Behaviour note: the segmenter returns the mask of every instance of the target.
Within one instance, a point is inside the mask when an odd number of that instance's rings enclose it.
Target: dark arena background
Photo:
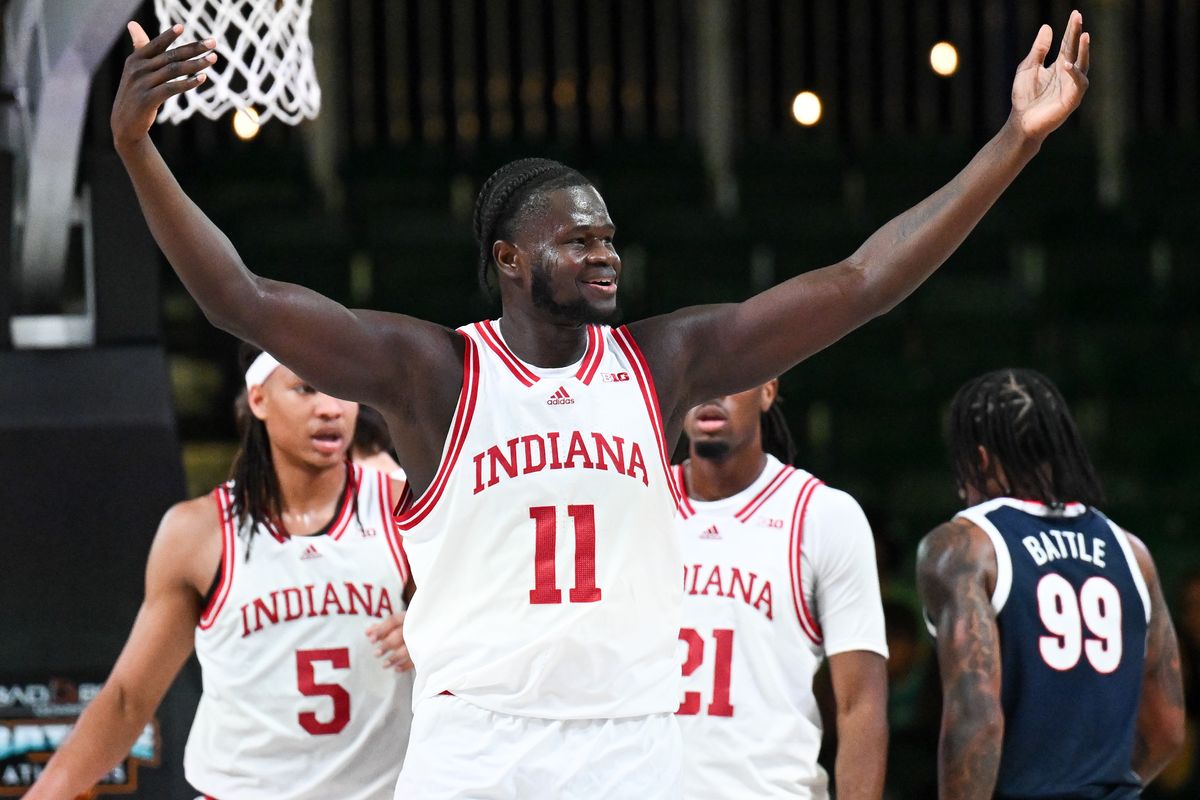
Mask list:
[[[499,312],[478,287],[470,218],[475,193],[494,168],[519,155],[551,155],[593,177],[617,223],[626,320],[694,304],[740,300],[792,275],[845,258],[878,226],[949,180],[1006,120],[1012,75],[1042,21],[1055,27],[1055,46],[1072,4],[1045,0],[315,0],[310,30],[322,94],[320,116],[294,127],[275,120],[234,133],[229,116],[156,126],[153,136],[186,190],[229,236],[253,271],[306,285],[352,306],[398,311],[455,326]],[[951,260],[904,304],[781,377],[801,465],[860,500],[874,527],[889,624],[891,745],[888,798],[932,797],[939,707],[929,639],[919,632],[912,563],[919,538],[960,508],[943,440],[950,395],[969,377],[1002,366],[1031,366],[1054,379],[1072,406],[1106,487],[1110,516],[1144,539],[1156,556],[1183,647],[1190,702],[1200,653],[1200,313],[1200,6],[1190,0],[1084,0],[1078,4],[1093,38],[1091,88],[1080,112],[1056,133]],[[141,600],[144,563],[159,517],[172,502],[204,492],[227,476],[235,442],[232,402],[240,384],[233,339],[208,324],[155,247],[112,146],[108,117],[128,47],[127,18],[157,31],[153,5],[119,0],[9,0],[4,4],[0,126],[0,686],[0,796],[19,796],[113,664]],[[180,756],[200,684],[194,664],[182,674],[148,734],[104,789],[120,796],[185,797]],[[1200,797],[1196,739],[1146,795]]]

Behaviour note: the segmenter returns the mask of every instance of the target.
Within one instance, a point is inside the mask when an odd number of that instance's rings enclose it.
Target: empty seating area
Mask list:
[[[1200,385],[1200,192],[1192,183],[1200,170],[1194,146],[1159,138],[1132,142],[1126,157],[1125,198],[1116,208],[1099,207],[1094,144],[1074,132],[1048,146],[941,271],[904,304],[783,376],[785,407],[806,466],[831,483],[851,489],[902,548],[959,507],[943,444],[946,410],[954,389],[975,373],[1012,364],[1048,372],[1072,402],[1108,486],[1111,512],[1121,523],[1169,546],[1200,510],[1200,428],[1194,396]],[[709,204],[710,187],[700,154],[693,145],[631,144],[610,148],[620,156],[554,153],[593,177],[612,210],[627,271],[622,294],[627,319],[668,311],[685,304],[738,301],[769,285],[848,256],[878,226],[955,175],[974,149],[967,141],[882,139],[878,145],[853,152],[824,139],[797,137],[743,148],[736,160],[739,212],[722,217]],[[360,153],[338,167],[344,196],[329,207],[299,153],[266,146],[245,148],[250,155],[184,176],[188,189],[227,231],[250,267],[269,277],[302,283],[351,305],[404,312],[454,326],[496,311],[476,285],[478,254],[470,226],[474,194],[491,169],[523,153],[483,152],[458,157],[445,150],[405,149]],[[184,295],[171,278],[168,285],[168,335],[179,358],[210,358],[228,378],[222,401],[235,391],[228,338],[208,328],[198,336]],[[225,405],[218,401],[209,415],[182,419],[184,435],[200,441],[229,435]],[[1172,572],[1172,558],[1158,558]]]

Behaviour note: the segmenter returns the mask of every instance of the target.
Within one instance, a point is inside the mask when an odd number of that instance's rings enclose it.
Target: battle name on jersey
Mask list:
[[[751,571],[743,571],[735,567],[710,566],[698,564],[684,564],[684,590],[687,595],[719,596],[731,599],[740,599],[765,615],[769,620],[773,620],[772,590],[770,581],[765,579],[759,582],[759,576]]]
[[[378,587],[378,594],[372,584],[346,581],[341,584],[327,582],[322,589],[318,584],[307,584],[302,587],[292,587],[271,591],[269,595],[256,598],[240,607],[243,625],[242,638],[247,637],[272,625],[320,616],[339,615],[363,615],[380,618],[393,613],[392,599],[386,587]]]
[[[1051,530],[1039,532],[1039,536],[1027,536],[1022,539],[1023,545],[1038,566],[1061,559],[1072,558],[1105,568],[1105,540],[1094,537],[1087,537],[1082,532]]]
[[[475,479],[474,494],[478,494],[507,478],[536,473],[548,468],[552,470],[581,468],[616,472],[639,480],[648,487],[648,476],[642,450],[636,441],[627,443],[623,437],[592,432],[587,434],[576,430],[568,434],[561,432],[525,435],[508,440],[504,445],[494,445],[474,455]]]

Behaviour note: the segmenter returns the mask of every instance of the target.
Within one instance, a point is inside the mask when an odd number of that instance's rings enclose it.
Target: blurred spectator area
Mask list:
[[[251,142],[235,138],[227,120],[158,128],[155,136],[186,188],[261,275],[302,283],[352,306],[396,310],[455,326],[498,311],[476,287],[477,252],[470,221],[475,192],[490,172],[512,157],[550,154],[593,177],[611,208],[625,265],[622,294],[627,319],[668,311],[684,304],[740,300],[779,281],[848,256],[878,226],[953,177],[1007,117],[1010,77],[1043,20],[1060,32],[1072,5],[1057,0],[889,3],[884,0],[778,0],[729,4],[675,0],[351,0],[342,4],[318,1],[312,28],[325,100],[321,119],[294,129],[272,122]],[[1192,560],[1187,537],[1200,518],[1200,431],[1195,394],[1200,385],[1200,209],[1198,129],[1200,26],[1194,3],[1081,3],[1095,38],[1093,90],[1082,113],[1055,135],[949,263],[905,304],[784,376],[783,393],[805,466],[876,510],[880,526],[904,549],[959,506],[943,449],[944,414],[953,391],[970,376],[1005,365],[1031,366],[1050,374],[1071,401],[1107,485],[1112,516],[1150,542],[1169,581]],[[195,491],[201,491],[227,469],[236,375],[231,339],[209,326],[173,277],[166,279],[164,311],[178,407]],[[704,79],[722,52],[729,86],[722,122],[732,145],[722,152],[701,112],[714,86]],[[89,140],[102,144],[125,42],[95,84]],[[826,111],[819,125],[803,129],[791,119],[791,98],[805,88],[820,94]],[[929,70],[928,47],[943,38],[958,47],[960,72],[946,79]],[[726,6],[725,49],[702,48],[703,9]]]

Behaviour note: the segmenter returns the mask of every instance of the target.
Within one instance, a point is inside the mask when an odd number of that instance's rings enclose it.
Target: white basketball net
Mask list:
[[[292,125],[317,116],[320,106],[320,91],[313,62],[308,26],[313,0],[155,0],[155,8],[161,30],[181,22],[185,27],[177,42],[181,44],[215,37],[218,62],[206,70],[206,81],[196,89],[169,98],[160,111],[157,121],[179,123],[197,112],[215,120],[230,110],[254,108],[260,124],[274,117]]]

